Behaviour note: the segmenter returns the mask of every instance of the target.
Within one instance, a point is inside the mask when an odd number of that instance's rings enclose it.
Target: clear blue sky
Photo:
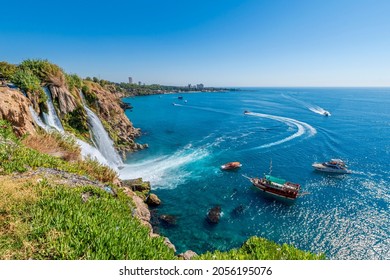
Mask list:
[[[16,64],[27,58],[44,58],[58,64],[68,73],[76,73],[83,77],[94,76],[118,82],[127,80],[127,76],[132,76],[134,81],[172,85],[203,83],[207,86],[390,86],[390,1],[386,0],[204,0],[175,1],[171,0],[159,1],[154,0],[116,1],[71,1],[10,1],[1,4],[0,25],[0,59]]]

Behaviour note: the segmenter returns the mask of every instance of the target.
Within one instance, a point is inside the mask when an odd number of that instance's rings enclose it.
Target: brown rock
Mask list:
[[[10,122],[12,125],[13,130],[17,136],[21,136],[27,133],[33,135],[36,133],[35,124],[32,117],[30,113],[29,106],[31,106],[31,103],[20,91],[4,87],[0,87],[0,119],[4,119]]]
[[[161,204],[161,200],[159,199],[157,195],[153,194],[151,194],[147,197],[146,202],[149,206],[157,206]]]
[[[141,198],[135,195],[131,197],[132,198],[135,204],[136,208],[134,214],[134,216],[138,217],[141,220],[145,221],[149,223],[151,218],[151,215],[149,210],[147,206]]]
[[[190,260],[195,257],[199,255],[195,252],[190,250],[187,250],[187,251],[178,255],[179,258],[181,258],[185,260]]]
[[[122,180],[122,184],[127,187],[128,187],[134,191],[145,192],[149,192],[151,189],[150,182],[146,181],[143,181],[142,178],[138,178],[136,179]]]
[[[64,87],[60,87],[53,85],[49,85],[49,89],[52,95],[53,100],[57,101],[59,106],[60,116],[63,117],[67,114],[73,111],[77,108],[78,103],[76,97],[71,94],[68,90],[68,89]]]

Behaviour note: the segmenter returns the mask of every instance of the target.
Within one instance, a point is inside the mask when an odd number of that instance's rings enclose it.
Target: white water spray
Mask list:
[[[293,134],[285,138],[278,141],[266,144],[260,146],[255,148],[256,149],[262,148],[266,148],[281,144],[290,141],[307,133],[309,137],[315,135],[317,130],[308,124],[294,119],[266,114],[249,112],[245,114],[249,115],[271,119],[284,123],[290,126],[294,126],[299,130]]]
[[[43,89],[47,97],[48,114],[44,113],[43,112],[45,124],[51,127],[52,127],[61,132],[64,132],[64,129],[60,120],[55,109],[54,105],[52,101],[52,97],[50,92],[48,88],[47,87],[43,87]]]
[[[327,111],[319,106],[308,103],[298,99],[292,97],[288,95],[282,94],[282,98],[283,97],[292,101],[305,107],[311,111],[317,114],[330,116],[331,115],[329,111]]]
[[[92,135],[91,136],[93,142],[100,152],[109,163],[114,166],[122,166],[123,162],[121,158],[117,152],[114,147],[114,143],[109,136],[102,123],[96,114],[85,104],[85,100],[83,95],[80,90],[80,95],[82,99],[84,108],[87,113],[87,121]]]

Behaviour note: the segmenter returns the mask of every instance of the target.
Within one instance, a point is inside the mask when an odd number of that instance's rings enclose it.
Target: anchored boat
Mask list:
[[[250,180],[254,186],[263,191],[279,197],[281,197],[293,200],[297,198],[299,195],[300,188],[300,184],[289,182],[283,179],[279,178],[270,175],[266,175],[262,178],[250,178]]]
[[[242,175],[247,178],[248,178],[255,187],[265,192],[275,196],[285,198],[291,200],[295,200],[299,196],[305,195],[300,193],[300,184],[290,182],[284,179],[278,178],[270,175],[272,171],[272,161],[270,164],[270,170],[269,174],[265,174],[263,178],[252,178]]]

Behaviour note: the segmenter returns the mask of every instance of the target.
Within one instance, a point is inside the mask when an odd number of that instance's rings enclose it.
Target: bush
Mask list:
[[[45,102],[46,100],[46,96],[42,88],[41,87],[41,82],[40,80],[31,70],[27,69],[18,69],[13,75],[11,81],[17,86],[24,91],[33,95],[38,95],[39,97],[39,102]]]
[[[82,106],[78,106],[76,109],[66,115],[63,120],[67,124],[78,132],[78,134],[84,134],[89,132],[89,130],[87,122],[87,117],[84,109]]]
[[[325,259],[325,256],[322,254],[317,255],[310,252],[306,252],[298,249],[290,245],[285,244],[281,245],[267,239],[258,237],[252,237],[246,241],[241,248],[237,249],[233,249],[229,251],[225,252],[216,251],[214,252],[208,252],[197,257],[196,259],[207,260],[215,260],[213,259],[222,260],[318,260]]]
[[[66,79],[68,87],[69,90],[71,91],[76,89],[80,89],[82,86],[82,80],[78,75],[74,74],[65,74]]]
[[[7,63],[7,62],[2,61],[1,63],[0,61],[0,78],[4,78],[8,80],[11,80],[17,69],[17,68],[15,65]]]
[[[19,68],[25,70],[29,70],[35,74],[41,81],[47,83],[51,83],[57,86],[65,86],[66,82],[63,70],[58,66],[49,62],[48,60],[41,60],[39,59],[35,60],[31,60],[29,59],[22,62],[19,66]]]

